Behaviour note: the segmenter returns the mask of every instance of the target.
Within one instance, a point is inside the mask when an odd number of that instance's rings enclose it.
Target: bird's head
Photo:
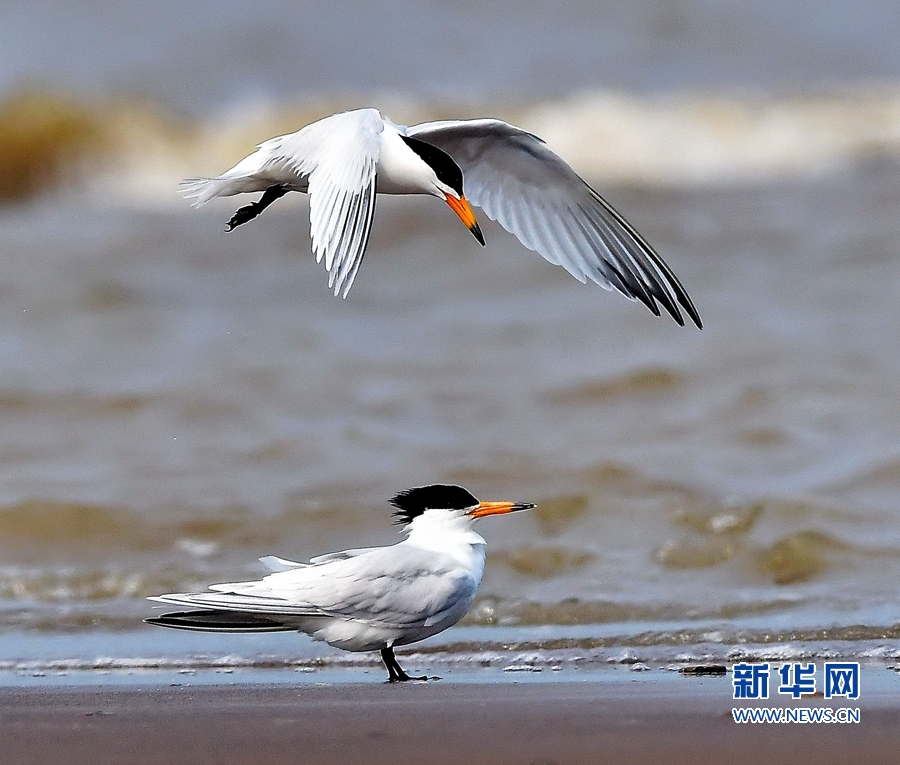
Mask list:
[[[457,517],[473,520],[490,515],[505,514],[533,508],[535,504],[506,501],[487,501],[481,502],[465,489],[457,485],[437,484],[413,488],[400,492],[391,499],[391,503],[396,509],[394,513],[396,524],[409,525],[417,518],[430,511],[449,513]]]
[[[407,145],[433,170],[435,177],[435,195],[445,200],[483,247],[485,240],[473,211],[463,192],[463,174],[457,163],[444,151],[428,143],[409,136],[401,136]]]

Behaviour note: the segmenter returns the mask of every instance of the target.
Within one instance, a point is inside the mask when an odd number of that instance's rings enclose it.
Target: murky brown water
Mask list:
[[[688,287],[706,323],[703,331],[680,327],[610,293],[579,284],[488,223],[483,251],[446,211],[426,200],[384,200],[358,284],[347,300],[333,299],[308,249],[305,201],[290,199],[238,233],[222,233],[231,205],[163,212],[110,209],[66,196],[4,211],[0,244],[0,423],[0,552],[3,562],[0,592],[7,626],[115,616],[118,602],[129,614],[148,593],[256,574],[255,557],[269,553],[302,558],[326,550],[395,540],[387,499],[397,489],[433,481],[460,481],[479,496],[536,501],[534,513],[483,524],[491,554],[476,622],[562,623],[726,618],[738,614],[818,613],[821,627],[860,617],[889,625],[900,552],[897,524],[897,346],[900,230],[894,210],[898,184],[895,166],[863,165],[819,180],[715,190],[610,189],[610,196],[657,245]]]
[[[260,3],[223,10],[201,2],[163,12],[127,2],[103,16],[50,1],[21,6],[0,29],[0,407],[0,643],[27,631],[55,643],[47,655],[62,656],[80,631],[133,628],[147,612],[146,595],[258,575],[260,554],[296,557],[397,539],[386,499],[401,488],[436,481],[462,482],[479,497],[537,501],[534,512],[484,522],[489,568],[468,627],[535,644],[562,625],[594,646],[821,641],[895,642],[900,546],[900,307],[900,97],[895,8],[859,3],[852,20],[823,12],[811,26],[798,4],[632,4],[627,8],[565,3],[545,17],[530,8],[398,5],[392,15],[330,9]],[[663,254],[691,293],[706,328],[682,328],[548,265],[487,220],[485,250],[433,199],[380,199],[368,255],[349,300],[334,299],[309,251],[306,201],[287,198],[232,235],[222,231],[236,204],[222,202],[192,212],[174,192],[180,177],[224,170],[259,141],[336,109],[371,104],[398,121],[492,114],[534,129],[592,180]]]

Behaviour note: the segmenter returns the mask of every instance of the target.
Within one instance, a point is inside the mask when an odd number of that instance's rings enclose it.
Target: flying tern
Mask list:
[[[187,179],[181,190],[197,207],[214,198],[262,191],[259,200],[239,209],[229,221],[228,232],[256,217],[268,206],[290,191],[309,193],[312,248],[318,262],[324,261],[335,295],[349,292],[365,253],[371,229],[377,194],[429,194],[446,202],[483,246],[484,238],[471,206],[476,205],[524,244],[584,283],[589,280],[641,302],[658,316],[660,305],[682,326],[682,309],[699,328],[702,321],[688,294],[672,270],[635,228],[536,135],[497,119],[452,120],[425,123],[409,127],[395,124],[371,107],[331,115],[290,134],[271,138],[220,177]]]
[[[534,504],[517,502],[480,502],[463,487],[438,484],[404,490],[392,498],[396,520],[407,534],[403,540],[391,546],[349,550],[313,557],[307,565],[271,556],[260,560],[274,572],[257,581],[211,585],[209,592],[165,594],[149,599],[194,609],[146,619],[151,624],[179,629],[221,632],[299,631],[346,651],[379,651],[392,682],[426,678],[411,678],[398,664],[393,647],[411,644],[439,633],[458,622],[471,607],[485,567],[485,540],[472,529],[475,519],[530,509]]]

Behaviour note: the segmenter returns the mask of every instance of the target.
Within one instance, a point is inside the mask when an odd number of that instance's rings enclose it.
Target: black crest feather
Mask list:
[[[396,509],[394,514],[397,523],[406,524],[429,509],[457,509],[462,510],[478,505],[478,500],[468,491],[460,486],[440,484],[426,486],[408,489],[397,494],[389,501]]]

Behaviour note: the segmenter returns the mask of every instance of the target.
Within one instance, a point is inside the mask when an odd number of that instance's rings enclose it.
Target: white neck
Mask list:
[[[485,553],[485,540],[471,528],[475,519],[461,511],[443,510],[427,510],[411,522],[406,530],[408,543],[424,549],[451,555],[459,560],[483,569]]]
[[[388,194],[427,194],[442,198],[446,195],[432,168],[404,142],[397,130],[387,127],[381,134],[381,149],[376,171],[376,188],[379,193]]]

